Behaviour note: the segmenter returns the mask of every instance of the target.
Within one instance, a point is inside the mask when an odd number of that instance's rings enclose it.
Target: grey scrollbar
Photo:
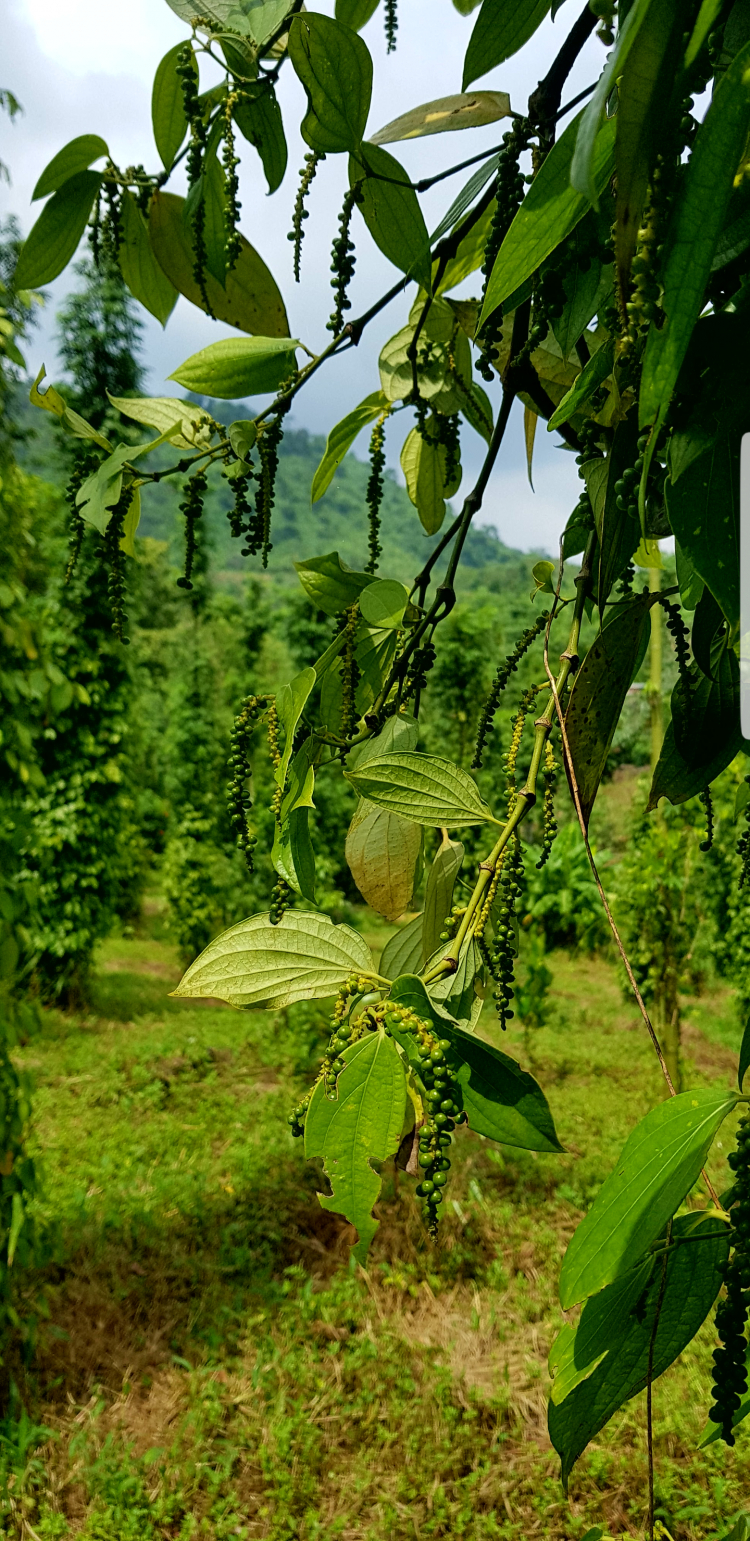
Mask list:
[[[740,695],[741,729],[743,738],[750,739],[750,432],[742,436],[740,471]]]

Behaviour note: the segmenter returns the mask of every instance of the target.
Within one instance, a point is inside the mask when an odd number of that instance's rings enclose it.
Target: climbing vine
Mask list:
[[[650,1386],[700,1328],[720,1296],[712,1428],[730,1444],[749,1404],[743,1402],[747,1273],[746,1125],[742,1123],[734,1192],[719,1198],[707,1169],[713,1138],[743,1100],[744,1044],[738,1087],[678,1092],[587,842],[588,824],[624,701],[648,644],[653,606],[664,606],[678,669],[670,723],[653,776],[648,812],[701,797],[709,847],[714,827],[710,786],[740,751],[737,522],[740,435],[750,426],[746,365],[750,248],[745,179],[750,112],[750,33],[732,0],[585,5],[526,103],[469,87],[528,40],[546,7],[509,26],[509,6],[487,0],[471,21],[460,94],[414,107],[377,132],[370,121],[373,61],[358,31],[375,8],[338,0],[335,17],[274,4],[245,10],[214,0],[209,16],[191,15],[191,38],[161,62],[153,115],[160,169],[119,168],[103,148],[104,170],[86,170],[72,153],[41,179],[51,198],[20,254],[18,284],[33,288],[61,272],[90,220],[94,250],[117,262],[133,295],[164,322],[179,294],[236,331],[178,364],[171,377],[190,397],[113,399],[113,406],[155,435],[138,446],[114,444],[37,377],[31,399],[86,445],[90,458],[70,483],[72,560],[92,528],[102,534],[115,635],[125,641],[125,570],[150,482],[185,477],[185,587],[189,587],[207,477],[218,464],[234,489],[230,529],[265,566],[272,544],[278,453],[286,415],[305,386],[364,338],[371,323],[393,305],[399,321],[373,367],[373,392],[332,427],[311,495],[322,496],[361,429],[371,428],[366,570],[350,570],[335,552],[298,561],[297,574],[312,605],[332,621],[330,645],[273,695],[252,696],[238,709],[227,799],[241,849],[252,862],[254,757],[270,758],[273,885],[266,910],[217,937],[189,967],[176,994],[271,1010],[302,1000],[335,998],[330,1038],[316,1081],[289,1117],[309,1156],[322,1160],[332,1191],[320,1200],[353,1223],[362,1262],[376,1229],[379,1165],[412,1138],[426,1233],[434,1242],[450,1177],[450,1150],[462,1124],[500,1143],[551,1153],[561,1148],[542,1086],[475,1033],[484,997],[491,992],[501,1028],[512,1018],[526,822],[541,799],[541,866],[553,851],[557,768],[562,762],[600,895],[664,1079],[666,1098],[636,1127],[569,1246],[559,1278],[562,1308],[583,1307],[576,1327],[566,1323],[552,1352],[551,1434],[564,1476],[609,1417],[644,1385]],[[540,418],[576,458],[580,492],[561,536],[560,562],[535,565],[535,588],[549,598],[504,645],[479,721],[472,771],[498,736],[497,709],[523,658],[529,674],[503,753],[505,781],[488,804],[470,770],[420,744],[420,720],[471,523],[484,503],[519,400],[533,429]],[[294,72],[306,96],[301,132],[308,148],[292,215],[293,277],[299,282],[304,231],[321,163],[342,182],[332,249],[334,306],[324,347],[293,338],[277,278],[238,228],[240,178],[236,131],[257,151],[271,193],[283,180],[287,149],[276,86],[281,68]],[[426,876],[423,911],[374,959],[361,935],[316,908],[316,862],[308,824],[317,781],[342,775],[358,799],[345,849],[358,888],[391,919],[403,913],[418,890],[423,829],[445,832]],[[407,425],[400,457],[409,497],[433,547],[410,587],[388,575],[381,535],[386,423]],[[415,183],[385,144],[511,118],[501,142]],[[397,273],[392,287],[351,317],[357,246],[370,239]],[[678,584],[661,592],[636,587],[638,554],[667,535],[676,540]],[[270,398],[251,422],[220,426],[196,403],[203,397]],[[448,507],[462,484],[461,429],[483,440],[482,467],[455,514]],[[473,168],[430,236],[420,195]],[[565,103],[566,82],[581,55],[596,64],[596,83]],[[385,4],[386,51],[396,46],[397,4]],[[200,90],[205,57],[221,62],[221,82]],[[185,161],[187,197],[165,191],[174,168]],[[168,442],[175,465],[151,471],[148,454]],[[584,617],[595,619],[594,639],[583,657]],[[454,292],[475,274],[475,298]],[[466,851],[450,834],[469,827]],[[743,882],[750,843],[741,836]]]

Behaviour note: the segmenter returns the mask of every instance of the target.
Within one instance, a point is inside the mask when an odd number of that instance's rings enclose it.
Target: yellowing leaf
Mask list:
[[[506,92],[481,91],[457,94],[431,101],[413,109],[388,123],[369,139],[369,143],[377,145],[488,124],[510,115],[511,110],[510,99]]]
[[[411,901],[422,838],[419,826],[362,799],[356,810],[346,838],[346,859],[357,887],[365,900],[375,911],[391,922],[403,914]]]

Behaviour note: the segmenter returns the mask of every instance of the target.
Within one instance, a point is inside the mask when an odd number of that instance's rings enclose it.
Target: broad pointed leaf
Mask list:
[[[125,283],[133,295],[164,327],[178,299],[178,293],[155,259],[149,238],[147,224],[134,198],[125,189],[121,204],[122,237],[118,250],[118,260]]]
[[[364,135],[372,90],[372,62],[367,47],[355,32],[340,22],[320,14],[308,12],[294,17],[290,28],[288,47],[290,60],[307,93],[308,111],[302,123],[302,136],[313,151],[324,154],[356,150]]]
[[[361,800],[353,817],[346,839],[346,859],[357,887],[367,903],[387,920],[395,920],[407,909],[412,898],[421,847],[421,833],[418,826],[365,800]]]
[[[635,597],[622,606],[595,639],[576,677],[566,713],[566,729],[577,780],[584,820],[588,823],[626,696],[642,655],[642,646],[650,627],[650,611],[656,596],[646,594]]]
[[[185,45],[181,41],[166,53],[157,68],[152,89],[152,123],[155,143],[165,169],[169,172],[186,136],[188,126],[185,111],[182,81],[177,70],[178,57]],[[193,61],[196,77],[198,73],[193,55]]]
[[[696,139],[678,195],[676,209],[667,235],[663,287],[664,324],[658,329],[651,324],[644,358],[639,410],[642,427],[662,418],[669,404],[692,333],[704,303],[705,287],[729,202],[734,177],[750,123],[750,42],[738,53],[715,88],[712,101]]]
[[[493,820],[493,815],[481,796],[473,779],[464,771],[446,759],[412,752],[382,754],[348,772],[348,777],[359,794],[413,822],[430,827],[454,827]]]
[[[350,158],[349,167],[350,185],[359,184],[361,196],[358,206],[373,239],[384,256],[403,272],[415,276],[425,289],[429,287],[431,270],[429,235],[417,197],[406,171],[394,157],[374,144],[364,142]]]
[[[662,1375],[694,1337],[714,1304],[722,1283],[722,1272],[728,1253],[728,1228],[715,1213],[679,1216],[672,1224],[671,1246],[663,1279],[663,1265],[659,1250],[585,1303],[577,1328],[565,1326],[549,1358],[554,1380],[549,1412],[549,1436],[562,1460],[562,1478],[565,1485],[573,1465],[585,1448],[621,1406],[646,1386],[652,1356],[652,1379]]]
[[[288,152],[281,111],[273,86],[267,81],[247,82],[233,109],[233,118],[244,137],[255,147],[261,159],[270,194],[276,191],[283,181],[288,161]]]
[[[339,614],[357,601],[362,590],[372,582],[372,575],[355,571],[342,562],[337,552],[332,552],[324,556],[294,563],[301,583],[313,606],[329,615]]]
[[[83,135],[74,139],[55,155],[40,176],[32,194],[32,202],[59,190],[70,178],[78,173],[87,170],[95,160],[110,156],[107,144],[99,135]]]
[[[393,120],[369,138],[369,144],[379,145],[489,124],[509,115],[511,111],[510,99],[506,92],[478,91],[454,95],[434,100],[413,109]]]
[[[570,185],[570,171],[579,119],[574,119],[553,147],[543,164],[508,232],[492,271],[479,325],[535,272],[540,265],[573,230],[591,207],[591,200]],[[598,134],[595,149],[593,176],[597,192],[602,193],[614,171],[614,145],[615,119],[605,122]]]
[[[331,1197],[319,1194],[321,1207],[341,1214],[357,1228],[358,1240],[352,1253],[362,1265],[378,1225],[371,1212],[380,1192],[381,1179],[371,1162],[381,1162],[394,1154],[399,1145],[406,1106],[406,1079],[402,1061],[392,1039],[381,1030],[368,1034],[344,1051],[345,1067],[338,1075],[335,1100],[327,1096],[322,1080],[315,1088],[305,1121],[305,1154],[310,1158],[321,1158],[332,1189]]]
[[[14,284],[17,289],[34,289],[50,282],[60,274],[74,255],[85,230],[102,178],[100,173],[84,170],[67,179],[48,201],[22,247],[14,277]]]
[[[311,500],[314,504],[323,496],[333,477],[362,428],[376,421],[389,407],[389,400],[381,391],[372,393],[329,432],[324,455],[314,475],[311,492]]]
[[[264,261],[245,238],[241,235],[241,251],[222,288],[210,274],[206,274],[205,287],[212,316],[244,332],[271,338],[289,337],[289,327],[283,301],[276,282]],[[207,308],[194,275],[196,263],[189,223],[185,216],[185,199],[159,191],[153,197],[149,211],[149,234],[155,257],[167,277],[183,296],[203,310]]]
[[[680,546],[694,569],[705,582],[732,625],[739,620],[739,534],[740,462],[739,435],[720,432],[710,443],[704,453],[690,459],[679,475],[674,475],[680,465],[683,435],[675,435],[676,445],[670,447],[670,476],[665,489],[670,522]]]
[[[597,1292],[639,1262],[696,1182],[718,1128],[737,1103],[738,1095],[708,1088],[680,1093],[656,1107],[637,1125],[626,1142],[615,1169],[605,1181],[567,1248],[560,1276],[560,1301],[565,1310]]]
[[[234,1006],[273,1009],[303,1000],[324,999],[335,994],[351,974],[373,975],[371,952],[360,935],[347,925],[335,925],[323,914],[302,910],[288,910],[278,925],[271,925],[268,915],[255,915],[224,932],[196,959],[172,994],[188,998],[218,998]]]
[[[422,936],[423,918],[421,914],[399,929],[389,940],[384,948],[379,967],[380,973],[387,979],[395,980],[403,974],[409,974],[421,966],[423,958],[423,947]]]
[[[459,842],[451,841],[445,830],[441,844],[434,858],[428,875],[425,893],[424,922],[424,959],[429,958],[438,947],[440,934],[451,910],[455,885],[464,858],[464,846]]]
[[[244,397],[275,392],[286,378],[296,370],[295,350],[298,345],[294,339],[255,336],[248,338],[226,338],[211,344],[189,358],[168,377],[195,393],[232,400]]]
[[[504,0],[499,5],[498,0],[484,0],[472,33],[465,59],[462,86],[463,91],[474,81],[516,53],[532,36],[549,12],[551,0]]]

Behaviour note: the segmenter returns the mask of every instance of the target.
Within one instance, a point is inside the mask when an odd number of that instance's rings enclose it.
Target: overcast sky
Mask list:
[[[0,184],[0,216],[14,212],[26,234],[42,205],[30,205],[31,191],[43,167],[64,144],[81,133],[101,133],[118,163],[159,167],[149,122],[152,78],[163,53],[186,36],[186,27],[162,0],[46,0],[4,0],[3,53],[1,85],[15,92],[25,111],[12,124],[0,114],[0,158],[11,167],[12,185]],[[300,286],[294,284],[287,232],[305,147],[297,130],[304,108],[304,94],[290,67],[281,71],[280,93],[290,152],[287,178],[269,201],[257,155],[242,139],[242,229],[271,267],[285,297],[292,332],[316,352],[328,339],[324,324],[330,312],[330,247],[345,186],[345,156],[330,157],[320,168],[310,200]],[[386,58],[381,7],[363,33],[374,59],[375,76],[369,133],[417,103],[461,90],[462,59],[474,18],[461,18],[448,0],[400,0],[398,50]],[[542,546],[555,550],[560,529],[579,495],[573,456],[555,447],[543,424],[538,430],[532,493],[526,477],[521,408],[516,408],[507,442],[489,488],[480,521],[494,524],[507,543],[526,549]],[[295,404],[292,425],[322,434],[378,385],[376,352],[405,321],[409,301],[403,296],[366,332],[361,346],[320,371]],[[180,298],[165,331],[142,310],[149,392],[177,394],[165,379],[182,360],[217,337],[232,334]],[[570,0],[517,57],[477,82],[478,87],[508,91],[514,108],[523,109],[529,92],[548,65],[580,7]],[[414,179],[459,161],[498,141],[507,124],[390,146]],[[395,274],[360,224],[352,298],[356,314],[393,283]],[[49,306],[27,351],[30,368],[45,363],[49,374],[55,374],[54,312],[72,283],[69,271],[49,287]],[[428,227],[434,228],[469,173],[443,182],[422,200]],[[592,38],[568,84],[567,97],[595,79],[603,63],[602,45]],[[481,461],[482,443],[468,427],[463,430],[464,494]],[[404,429],[401,418],[389,440],[389,459],[396,464]],[[333,15],[333,0],[315,0],[315,8]],[[468,294],[480,291],[477,276],[466,284]],[[367,453],[364,434],[356,453]],[[169,187],[184,191],[177,177]]]

